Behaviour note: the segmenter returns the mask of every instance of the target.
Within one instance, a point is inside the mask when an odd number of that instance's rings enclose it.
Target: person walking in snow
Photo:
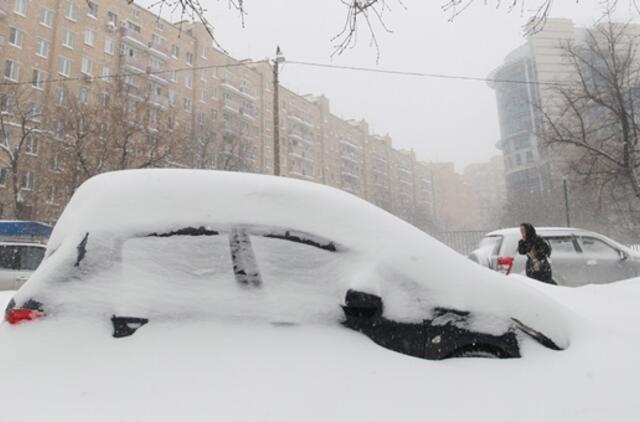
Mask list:
[[[518,244],[518,253],[527,256],[526,269],[526,276],[550,284],[556,284],[552,279],[552,271],[549,259],[551,252],[551,247],[545,240],[538,236],[534,227],[528,223],[522,223],[520,226],[521,239]]]

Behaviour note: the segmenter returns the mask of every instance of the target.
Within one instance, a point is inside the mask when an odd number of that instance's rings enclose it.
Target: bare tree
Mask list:
[[[379,58],[380,50],[376,34],[380,31],[387,32],[392,32],[385,22],[385,15],[392,11],[392,7],[398,6],[405,9],[404,0],[335,0],[343,4],[345,11],[345,20],[343,26],[331,40],[334,45],[333,55],[339,55],[356,44],[361,27],[364,27],[370,38],[370,44],[375,47]],[[509,13],[517,9],[522,16],[529,16],[523,30],[526,35],[540,31],[543,27],[553,7],[554,0],[445,0],[441,10],[448,15],[451,22],[473,4],[480,1],[485,5],[494,5],[497,9],[506,8]],[[214,35],[214,27],[207,18],[207,10],[201,0],[157,0],[151,4],[150,8],[160,14],[166,12],[180,15],[182,19],[186,18],[202,22],[218,47],[223,48]],[[230,8],[237,10],[244,26],[248,3],[243,0],[227,0]],[[629,8],[640,13],[640,7],[639,0],[627,0]],[[610,0],[608,3],[615,8],[621,0]],[[130,4],[134,0],[128,0]],[[581,0],[575,0],[577,4]]]
[[[83,92],[64,88],[64,100],[57,105],[54,112],[56,125],[62,125],[62,131],[52,130],[63,140],[58,145],[59,153],[64,155],[69,183],[75,188],[88,178],[103,172],[116,170],[155,167],[167,165],[176,147],[185,139],[174,127],[166,102],[166,98],[153,92],[153,85],[149,85],[144,89],[138,89],[117,80],[102,89],[94,89],[91,96]]]
[[[2,184],[7,185],[10,189],[11,204],[10,211],[12,218],[28,218],[25,197],[33,188],[35,175],[34,168],[35,162],[28,157],[37,155],[39,142],[44,133],[43,126],[43,111],[41,105],[34,100],[31,86],[25,85],[2,85],[0,89],[0,163],[2,163]]]
[[[640,145],[640,115],[636,115],[640,102],[640,66],[638,52],[640,35],[627,25],[614,23],[609,20],[586,31],[584,41],[563,43],[560,47],[576,79],[550,88],[548,102],[539,108],[543,119],[542,129],[539,136],[545,146],[549,148],[550,156],[562,156],[572,177],[576,182],[574,186],[588,186],[585,190],[588,201],[596,200],[599,209],[631,224],[637,229],[640,225]]]

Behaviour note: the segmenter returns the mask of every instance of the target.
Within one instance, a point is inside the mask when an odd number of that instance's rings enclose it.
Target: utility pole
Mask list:
[[[565,179],[567,178],[563,179],[563,187],[565,204],[566,220],[567,227],[571,227],[570,217],[570,213],[568,195],[567,180]]]
[[[276,50],[276,55],[274,60],[272,60],[273,66],[273,127],[273,138],[274,142],[273,146],[274,160],[274,175],[280,176],[281,172],[280,167],[280,138],[279,131],[280,127],[279,108],[279,64],[284,62],[286,58],[282,55],[279,45]]]

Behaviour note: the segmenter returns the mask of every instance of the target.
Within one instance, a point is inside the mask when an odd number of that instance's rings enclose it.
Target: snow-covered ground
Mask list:
[[[144,171],[99,176],[81,187],[56,226],[40,269],[14,296],[18,308],[31,299],[40,301],[47,317],[13,326],[0,323],[0,420],[15,421],[318,421],[422,421],[426,420],[481,421],[637,421],[640,410],[634,385],[640,374],[636,351],[640,349],[640,280],[574,289],[550,286],[516,275],[505,276],[479,266],[403,222],[352,196],[323,186],[263,176],[243,176],[208,172]],[[364,335],[341,326],[345,290],[356,289],[382,297],[385,318],[413,322],[429,318],[437,305],[472,312],[478,332],[501,331],[513,316],[542,332],[566,350],[554,352],[527,338],[520,340],[522,359],[455,359],[432,361],[410,357],[378,346]],[[230,267],[229,238],[237,226],[251,232],[262,284],[252,287],[239,285]],[[260,235],[260,229],[271,236],[283,227],[335,242],[336,252]],[[132,336],[114,340],[109,316],[113,314],[150,318],[150,322]],[[220,234],[204,236],[146,236],[211,223]],[[1,293],[0,300],[9,302],[10,293]]]
[[[640,306],[640,279],[615,284],[572,289],[551,287],[559,301],[576,311],[576,329],[570,348],[558,353],[531,343],[526,344],[523,358],[510,360],[474,359],[430,361],[400,355],[373,344],[367,337],[338,326],[276,326],[268,324],[216,322],[181,324],[148,324],[143,335],[116,340],[111,338],[109,325],[70,319],[36,322],[18,326],[0,325],[0,413],[5,421],[173,421],[177,420],[274,421],[343,421],[356,419],[370,421],[466,420],[485,421],[638,421],[640,405],[634,385],[640,376],[637,352],[640,348]],[[10,294],[2,293],[2,298],[6,303]]]

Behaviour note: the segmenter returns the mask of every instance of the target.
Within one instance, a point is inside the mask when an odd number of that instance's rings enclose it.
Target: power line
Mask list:
[[[430,73],[406,71],[391,70],[372,68],[349,66],[345,66],[322,63],[295,61],[286,60],[286,64],[300,65],[313,67],[366,72],[405,76],[424,77],[446,79],[463,80],[487,82],[534,85],[560,86],[575,85],[574,83],[528,81],[478,77],[459,75],[453,75],[434,73]]]
[[[243,61],[236,63],[221,65],[213,65],[194,67],[175,68],[153,71],[147,71],[120,73],[107,75],[97,76],[63,77],[36,81],[39,84],[47,84],[60,82],[63,83],[79,81],[85,81],[88,77],[92,80],[97,79],[102,80],[107,79],[120,78],[130,76],[143,76],[163,74],[176,72],[204,70],[215,68],[225,68],[241,66],[245,66],[251,64],[257,64],[267,62],[269,60],[260,60],[258,61]],[[0,82],[0,86],[16,86],[32,84],[35,82],[33,81],[25,81],[21,82],[6,81]]]

